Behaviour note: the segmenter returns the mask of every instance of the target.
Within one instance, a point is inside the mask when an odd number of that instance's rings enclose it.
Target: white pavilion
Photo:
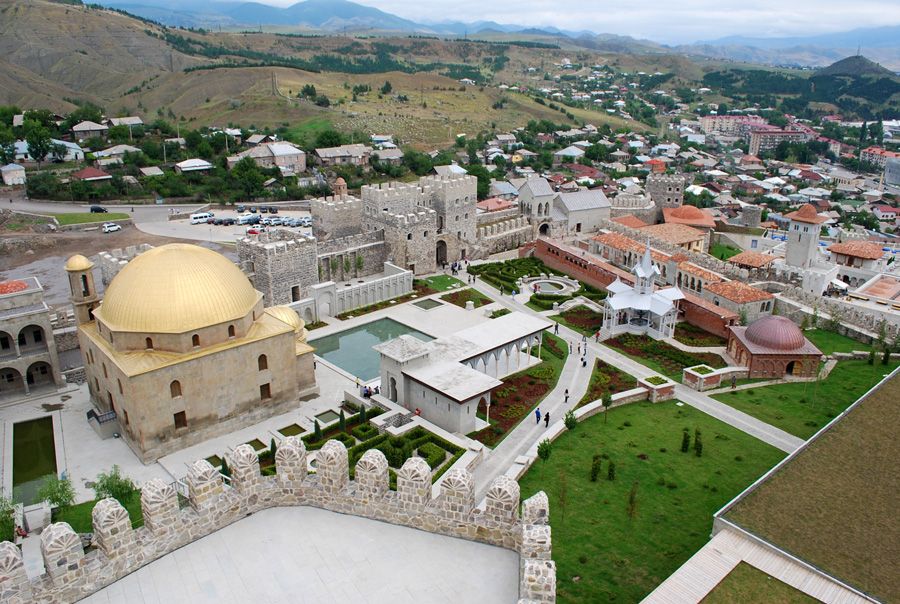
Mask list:
[[[600,335],[604,339],[624,333],[647,335],[655,339],[665,339],[673,336],[678,312],[677,301],[683,299],[685,295],[675,286],[656,290],[655,278],[660,274],[658,267],[653,264],[649,242],[643,256],[632,269],[635,279],[634,285],[629,285],[617,279],[607,287],[609,294],[604,303],[604,317]]]

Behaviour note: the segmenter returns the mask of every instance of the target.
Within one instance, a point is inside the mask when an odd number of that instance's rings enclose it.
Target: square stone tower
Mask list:
[[[652,200],[659,210],[660,217],[662,208],[675,208],[680,207],[683,203],[685,182],[684,177],[677,175],[655,174],[651,174],[647,176],[646,185],[646,190]]]

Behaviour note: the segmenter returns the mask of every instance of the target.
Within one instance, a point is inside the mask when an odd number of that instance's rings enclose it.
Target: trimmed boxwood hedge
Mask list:
[[[351,430],[352,435],[362,442],[375,437],[379,434],[378,430],[374,425],[367,423],[356,427]]]
[[[418,447],[417,452],[419,456],[425,458],[429,466],[433,470],[443,463],[447,455],[447,451],[440,447],[430,442],[427,442]]]

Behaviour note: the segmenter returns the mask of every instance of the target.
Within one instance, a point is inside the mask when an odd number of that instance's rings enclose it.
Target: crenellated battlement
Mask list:
[[[27,577],[20,549],[10,542],[0,542],[0,603],[40,601],[49,604],[63,604],[79,600],[175,550],[261,510],[277,507],[309,506],[502,547],[520,553],[520,602],[551,603],[556,601],[556,569],[552,557],[548,497],[542,491],[523,502],[521,520],[519,516],[519,484],[506,476],[497,477],[488,489],[483,508],[475,508],[473,475],[465,469],[452,469],[442,478],[440,495],[432,499],[432,470],[422,457],[411,457],[397,473],[397,491],[389,490],[388,462],[382,452],[371,448],[355,464],[355,480],[349,480],[348,450],[340,441],[330,440],[316,455],[316,474],[309,475],[306,449],[300,437],[286,437],[275,454],[276,476],[261,476],[258,456],[248,444],[238,446],[227,456],[233,474],[229,483],[204,459],[190,465],[186,479],[189,506],[180,508],[176,489],[156,478],[142,487],[141,500],[144,526],[133,529],[127,511],[114,499],[103,499],[95,506],[92,517],[96,549],[85,553],[79,537],[66,522],[51,524],[40,537],[46,573],[32,579]]]

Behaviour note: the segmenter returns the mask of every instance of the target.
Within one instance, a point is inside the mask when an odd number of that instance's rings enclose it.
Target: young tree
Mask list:
[[[74,504],[75,494],[74,487],[68,478],[61,479],[55,475],[51,475],[46,478],[37,492],[37,498],[40,500],[45,500],[55,507],[66,507]]]
[[[357,255],[355,258],[356,271],[360,272],[363,270],[364,266],[364,257],[361,255]]]
[[[346,420],[344,411],[341,408],[339,415],[339,424],[338,424],[340,432],[345,432],[346,430]]]
[[[626,510],[629,517],[633,519],[637,513],[637,506],[638,502],[637,498],[639,482],[638,481],[634,481],[631,488],[629,492],[628,501]]]
[[[593,456],[590,473],[590,479],[592,482],[596,482],[602,470],[602,459],[601,455],[597,454]]]
[[[39,168],[50,152],[52,148],[52,142],[50,133],[48,129],[42,126],[33,125],[27,132],[26,137],[26,141],[28,145],[28,153],[31,158],[38,163]]]
[[[690,435],[688,429],[684,427],[681,446],[681,452],[685,453],[689,451],[690,445]]]
[[[317,442],[322,440],[323,436],[318,420],[314,420],[314,425],[313,440]]]
[[[571,409],[565,413],[564,418],[564,424],[566,428],[570,431],[574,430],[578,423],[574,413]]]
[[[367,412],[365,405],[361,404],[359,408],[358,417],[358,422],[360,425],[364,424],[366,420]]]
[[[552,444],[549,439],[544,439],[538,444],[537,451],[539,457],[544,461],[548,460],[551,454]]]
[[[277,445],[276,441],[274,437],[273,436],[270,442],[270,452],[274,460],[274,457],[277,451]]]
[[[609,410],[612,404],[612,395],[609,391],[605,391],[603,395],[602,400],[602,405],[604,409],[604,423],[607,423]]]
[[[129,478],[121,474],[120,469],[118,465],[113,465],[110,471],[98,475],[93,488],[98,499],[112,497],[124,505],[135,491],[136,487],[133,481]]]
[[[615,479],[615,463],[611,460],[608,465],[607,480],[610,481],[614,481]]]
[[[380,93],[384,95],[390,94],[392,91],[392,86],[390,82],[386,81],[380,89]]]
[[[694,448],[696,456],[698,457],[702,456],[702,452],[703,446],[702,444],[701,433],[699,429],[695,429],[694,440]]]

